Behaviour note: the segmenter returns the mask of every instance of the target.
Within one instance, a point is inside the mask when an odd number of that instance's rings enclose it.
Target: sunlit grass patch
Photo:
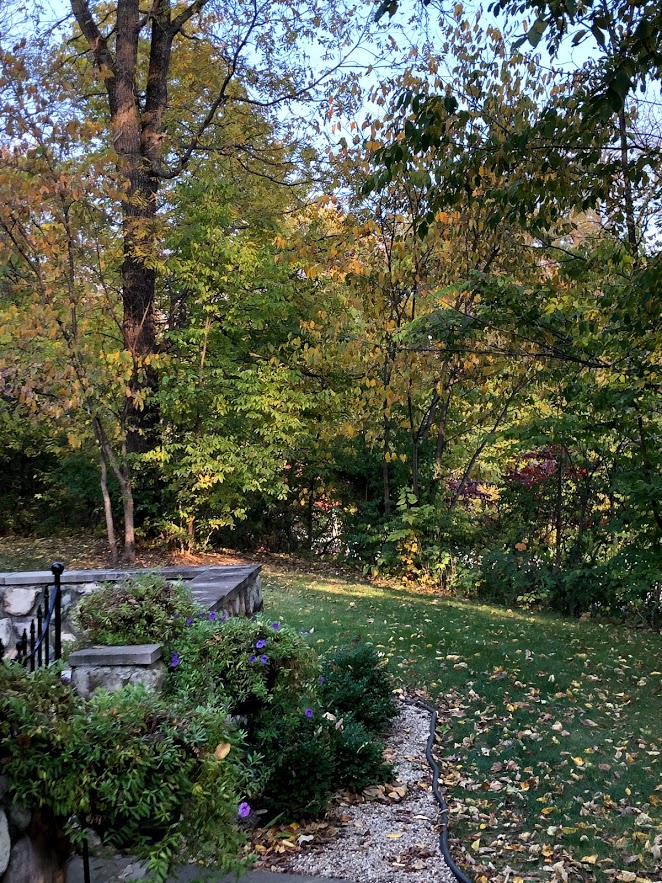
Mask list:
[[[508,879],[539,880],[662,880],[662,778],[660,758],[662,747],[662,637],[614,626],[524,613],[367,584],[311,576],[268,573],[265,577],[265,598],[269,612],[296,624],[321,651],[361,638],[375,644],[392,672],[408,687],[425,687],[440,707],[442,776],[451,807],[456,852],[479,883]]]

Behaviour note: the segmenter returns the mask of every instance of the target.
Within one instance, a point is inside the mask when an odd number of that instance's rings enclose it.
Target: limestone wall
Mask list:
[[[232,615],[251,615],[262,608],[262,596],[259,565],[203,567],[172,567],[156,568],[150,571],[162,574],[167,579],[180,580],[189,586],[194,597],[204,608]],[[52,584],[53,576],[49,571],[0,573],[0,637],[9,658],[14,657],[16,644],[25,629],[29,630],[31,622],[43,597],[43,586]],[[62,576],[62,642],[73,640],[76,636],[72,613],[82,596],[94,591],[99,583],[122,579],[129,575],[137,575],[148,571],[137,569],[128,570],[105,569],[101,570],[65,570]]]

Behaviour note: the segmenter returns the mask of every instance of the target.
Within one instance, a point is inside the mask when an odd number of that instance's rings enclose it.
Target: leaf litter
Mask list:
[[[253,846],[258,854],[258,868],[269,870],[374,883],[454,883],[455,879],[445,863],[439,848],[440,818],[439,808],[431,789],[431,772],[425,757],[425,748],[429,734],[430,717],[427,711],[404,704],[386,742],[385,759],[396,764],[397,776],[395,782],[367,787],[360,795],[343,790],[336,794],[324,819],[315,822],[253,830]]]

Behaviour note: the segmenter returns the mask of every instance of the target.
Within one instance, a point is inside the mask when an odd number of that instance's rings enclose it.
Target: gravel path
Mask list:
[[[387,741],[387,759],[396,764],[397,780],[392,784],[405,794],[401,797],[391,786],[384,789],[366,789],[367,801],[355,804],[340,802],[332,811],[332,824],[340,829],[333,840],[319,845],[308,843],[306,849],[290,857],[282,869],[292,873],[346,879],[360,883],[455,883],[455,878],[445,863],[439,848],[439,809],[431,789],[431,772],[425,757],[425,748],[429,733],[430,718],[426,711],[412,706],[403,706],[400,716],[394,721],[393,734]]]

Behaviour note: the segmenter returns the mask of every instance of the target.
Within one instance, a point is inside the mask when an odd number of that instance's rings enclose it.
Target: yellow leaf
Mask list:
[[[585,762],[583,757],[573,757],[573,762],[578,766],[583,766]]]
[[[479,849],[480,847],[480,839],[476,839],[475,841],[471,843],[471,849],[475,851]]]
[[[398,839],[404,835],[401,833],[390,833],[386,835],[387,839]]]
[[[597,853],[592,855],[583,857],[579,860],[583,863],[591,864],[592,865],[597,863],[598,857]]]
[[[227,742],[223,742],[218,744],[215,749],[214,755],[217,760],[223,760],[230,752],[231,748],[231,744]]]

